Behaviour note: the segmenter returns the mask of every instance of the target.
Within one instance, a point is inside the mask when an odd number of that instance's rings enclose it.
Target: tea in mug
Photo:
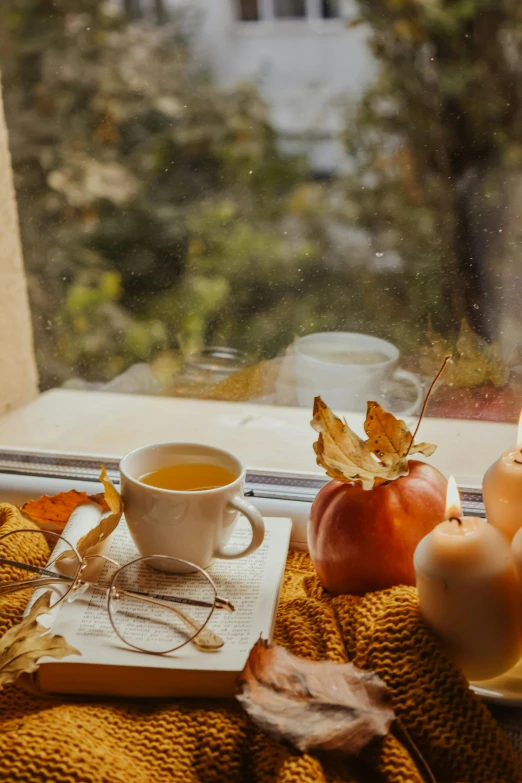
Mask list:
[[[217,465],[198,463],[190,463],[167,466],[143,475],[138,479],[143,483],[162,489],[182,491],[190,491],[207,490],[225,486],[233,482],[237,477],[229,470]]]

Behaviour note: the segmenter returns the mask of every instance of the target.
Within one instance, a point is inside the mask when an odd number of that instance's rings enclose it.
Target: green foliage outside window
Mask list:
[[[370,44],[383,66],[379,81],[348,114],[345,140],[355,165],[351,175],[318,182],[304,160],[281,157],[266,108],[252,85],[223,92],[196,68],[177,19],[159,27],[124,19],[99,0],[12,0],[0,10],[1,47],[4,91],[42,386],[56,385],[73,376],[106,381],[137,361],[171,357],[175,368],[179,354],[203,345],[226,344],[246,352],[250,363],[277,355],[299,334],[334,329],[368,332],[390,339],[410,354],[419,348],[430,317],[440,333],[455,333],[463,315],[485,337],[495,336],[487,285],[491,270],[503,255],[499,217],[506,202],[506,175],[522,160],[519,51],[520,19],[514,3],[465,0],[449,3],[420,0],[360,0],[361,21],[371,26]]]

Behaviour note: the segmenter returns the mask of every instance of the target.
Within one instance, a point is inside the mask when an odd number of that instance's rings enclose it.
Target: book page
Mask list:
[[[247,557],[232,561],[216,559],[207,571],[216,584],[219,595],[229,600],[235,607],[234,613],[215,609],[207,627],[220,636],[225,643],[221,649],[210,653],[201,651],[192,643],[167,655],[146,654],[129,648],[114,632],[107,609],[107,594],[90,589],[70,602],[64,600],[60,605],[52,625],[52,633],[59,633],[82,652],[82,657],[72,656],[64,660],[81,663],[195,669],[238,670],[242,668],[251,648],[260,635],[270,637],[290,539],[290,519],[265,519],[266,530],[264,542],[258,550]],[[104,546],[104,554],[123,565],[139,557],[123,518]],[[176,581],[176,595],[198,599],[187,576],[150,571],[150,591],[161,593],[165,580]],[[117,566],[97,558],[89,567],[88,579],[108,586]],[[251,537],[251,529],[247,521],[240,517],[228,549],[244,549]],[[70,539],[75,540],[74,531],[67,530]],[[190,615],[190,606],[183,606],[183,611]],[[151,625],[151,634],[156,633]]]

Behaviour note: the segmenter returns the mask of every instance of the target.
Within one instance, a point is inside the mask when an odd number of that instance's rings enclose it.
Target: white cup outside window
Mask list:
[[[290,389],[294,386],[296,403],[301,407],[312,407],[315,396],[319,395],[330,407],[353,412],[365,412],[367,400],[375,400],[387,407],[391,407],[386,395],[390,386],[398,384],[413,391],[414,401],[396,412],[402,415],[413,415],[419,411],[423,396],[423,388],[420,380],[415,374],[398,368],[400,353],[397,347],[387,341],[369,335],[345,332],[322,332],[308,335],[296,340],[284,359],[276,388],[281,399],[288,398]],[[357,363],[357,354],[364,355],[364,363]],[[345,360],[346,355],[350,357],[350,361]]]

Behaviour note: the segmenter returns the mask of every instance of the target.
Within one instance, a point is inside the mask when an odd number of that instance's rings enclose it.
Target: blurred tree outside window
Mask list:
[[[306,157],[283,155],[268,107],[252,82],[226,88],[216,86],[201,60],[195,58],[184,18],[163,2],[156,6],[127,3],[125,15],[116,3],[88,0],[11,0],[0,8],[0,60],[42,389],[73,381],[106,384],[137,364],[145,363],[162,393],[273,401],[279,359],[298,336],[314,332],[345,331],[381,336],[401,349],[403,365],[425,382],[448,350],[456,359],[429,407],[429,413],[513,421],[521,400],[519,216],[522,120],[521,18],[517,3],[480,0],[443,4],[412,0],[360,0],[349,30],[365,29],[380,73],[356,105],[346,100],[342,135],[347,163],[326,177],[313,169]],[[225,355],[234,374],[214,386],[208,380],[208,360]],[[274,11],[282,17],[305,15],[305,1],[275,0]],[[241,19],[257,19],[256,2],[239,2]],[[324,17],[337,15],[338,4],[325,1],[318,6]]]

